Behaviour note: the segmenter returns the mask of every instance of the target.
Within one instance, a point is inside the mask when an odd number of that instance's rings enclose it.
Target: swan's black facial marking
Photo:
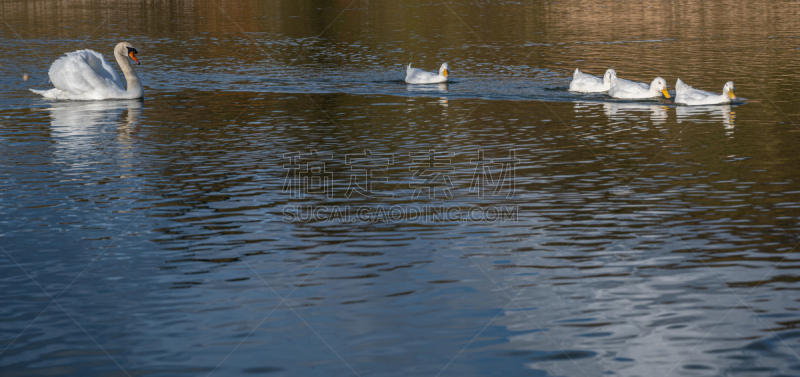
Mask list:
[[[140,64],[140,63],[136,56],[138,52],[135,48],[126,46],[126,47],[128,51],[128,55],[132,60],[136,62],[137,65]]]

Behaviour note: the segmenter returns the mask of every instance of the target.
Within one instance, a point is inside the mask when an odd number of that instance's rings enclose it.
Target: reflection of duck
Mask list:
[[[621,121],[632,120],[629,118],[638,118],[640,115],[634,112],[650,112],[650,119],[652,123],[656,125],[665,123],[668,116],[667,107],[660,105],[651,105],[635,103],[605,102],[607,103],[603,103],[604,112],[609,119],[617,121]]]
[[[580,71],[577,67],[573,74],[573,79],[570,83],[569,87],[569,91],[578,92],[606,92],[610,89],[612,80],[617,77],[614,69],[608,69],[602,78],[587,74]]]
[[[675,86],[676,90],[675,103],[694,106],[699,105],[709,105],[729,103],[736,98],[734,94],[735,88],[732,81],[727,82],[723,87],[722,94],[718,94],[706,91],[695,89],[684,83],[678,78]]]
[[[684,121],[690,121],[698,123],[715,123],[721,121],[726,130],[732,130],[735,126],[735,113],[730,105],[709,105],[705,106],[680,106],[676,107],[676,111],[678,123],[682,123]],[[703,119],[703,115],[709,116],[711,119]]]
[[[419,92],[448,93],[448,83],[440,83],[436,85],[421,85],[417,86],[417,85],[407,87],[407,91],[412,92]]]
[[[410,64],[408,65],[406,75],[405,82],[411,84],[421,84],[442,83],[447,81],[449,75],[447,63],[443,63],[441,66],[438,74],[427,72],[416,68],[412,68]]]
[[[659,97],[663,94],[667,98],[671,98],[667,90],[667,83],[662,77],[656,77],[649,86],[644,83],[617,78],[612,79],[611,87],[608,93],[611,97],[625,99],[637,99],[654,98]]]
[[[109,141],[103,136],[107,135],[108,125],[118,134],[114,135],[122,143],[127,143],[133,126],[137,124],[143,107],[143,102],[139,100],[125,100],[123,101],[68,102],[56,102],[50,107],[51,123],[51,135],[56,143],[57,157],[68,163],[80,163],[87,156]],[[120,124],[119,116],[127,109],[127,116],[122,124]]]

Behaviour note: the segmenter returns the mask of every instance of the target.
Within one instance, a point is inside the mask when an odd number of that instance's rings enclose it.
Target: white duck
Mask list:
[[[573,74],[573,79],[570,83],[569,87],[569,91],[576,92],[606,92],[610,89],[612,80],[617,77],[614,69],[608,69],[602,78],[584,73],[580,71],[577,67]]]
[[[121,99],[134,99],[143,97],[143,87],[128,58],[139,64],[136,57],[137,51],[130,43],[123,42],[116,45],[114,49],[114,55],[127,81],[127,90],[112,67],[107,63],[102,54],[88,49],[67,53],[52,64],[48,72],[50,80],[56,88],[48,90],[30,90],[47,98],[58,99],[86,100]]]
[[[448,81],[448,67],[447,63],[443,63],[441,66],[438,74],[428,72],[415,68],[411,68],[411,64],[408,65],[406,75],[405,82],[411,84],[420,84],[443,83]]]
[[[668,87],[666,81],[660,77],[656,77],[649,86],[647,84],[618,78],[613,79],[608,94],[612,97],[626,99],[640,99],[660,97],[662,94],[667,98],[671,98],[666,88]]]
[[[701,90],[695,89],[678,79],[675,86],[676,92],[675,103],[680,104],[696,106],[697,105],[708,105],[730,103],[732,99],[736,99],[734,93],[735,89],[734,84],[732,81],[727,82],[723,87],[722,94],[718,94]]]

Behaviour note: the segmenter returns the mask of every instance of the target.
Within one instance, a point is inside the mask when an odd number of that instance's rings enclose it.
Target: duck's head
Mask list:
[[[439,75],[446,77],[450,76],[449,75],[448,65],[447,63],[443,63],[440,68],[439,73]]]
[[[603,79],[604,83],[609,84],[613,81],[612,80],[616,78],[616,71],[613,69],[608,69],[605,73],[603,77]]]
[[[123,56],[127,56],[131,58],[135,62],[140,65],[140,63],[136,56],[138,52],[133,46],[133,45],[127,42],[121,42],[115,46],[114,51],[115,55]]]
[[[666,98],[670,98],[670,96],[667,90],[668,86],[665,79],[661,78],[662,77],[658,77],[653,80],[653,81],[650,86],[651,90],[660,91]]]
[[[723,90],[723,95],[728,94],[729,95],[731,99],[736,99],[735,94],[734,95],[735,89],[734,84],[731,80],[724,85]]]

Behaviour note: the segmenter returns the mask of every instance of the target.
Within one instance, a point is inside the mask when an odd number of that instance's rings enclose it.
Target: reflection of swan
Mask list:
[[[58,159],[71,164],[85,163],[86,157],[109,143],[108,137],[109,125],[114,132],[113,137],[124,143],[128,143],[130,130],[138,123],[144,102],[137,100],[127,100],[125,101],[80,102],[57,102],[50,107],[51,123],[51,135],[56,144],[56,155]],[[127,109],[127,116],[121,124],[119,117]]]
[[[573,75],[573,79],[570,83],[569,87],[569,91],[578,92],[606,92],[610,89],[612,80],[617,77],[614,69],[608,69],[602,78],[591,75],[582,72],[581,73],[577,67]]]
[[[612,83],[608,93],[611,96],[615,98],[634,99],[639,99],[660,97],[662,93],[667,98],[671,98],[667,91],[667,83],[662,77],[656,77],[649,86],[647,84],[618,78],[612,79]]]
[[[443,63],[441,66],[438,74],[428,72],[415,68],[411,68],[411,64],[408,64],[405,82],[411,84],[418,84],[441,83],[448,81],[448,67],[447,63]]]
[[[668,116],[667,111],[667,107],[660,105],[651,105],[632,103],[607,102],[603,103],[604,111],[607,117],[612,120],[619,121],[629,120],[628,118],[640,116],[638,114],[634,114],[634,112],[650,112],[650,119],[652,123],[656,125],[665,123]]]
[[[678,123],[682,123],[684,121],[690,121],[698,123],[715,123],[721,121],[725,129],[732,130],[735,126],[734,122],[735,118],[735,113],[730,105],[709,105],[705,106],[680,106],[676,107],[676,111]],[[710,119],[705,119],[701,117],[703,115],[710,116]]]
[[[48,90],[30,90],[47,98],[81,100],[124,99],[142,98],[143,94],[143,87],[127,56],[131,58],[138,64],[137,51],[130,43],[123,42],[116,45],[114,49],[114,55],[126,79],[128,86],[126,90],[115,71],[106,61],[102,54],[91,50],[81,50],[65,54],[51,65],[48,74],[55,88]]]
[[[695,89],[684,83],[678,78],[675,86],[676,92],[675,102],[680,104],[691,105],[712,105],[717,104],[730,103],[732,99],[736,98],[734,94],[735,88],[732,81],[727,82],[723,87],[722,94],[718,94],[701,90]]]

